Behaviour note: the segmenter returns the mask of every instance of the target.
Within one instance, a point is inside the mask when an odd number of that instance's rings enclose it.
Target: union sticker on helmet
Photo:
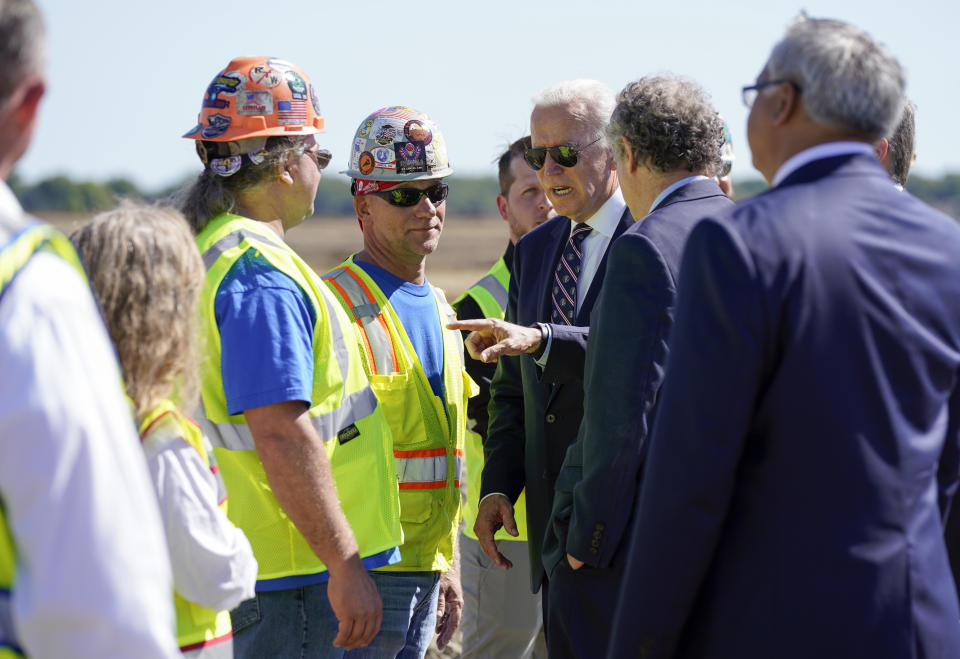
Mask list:
[[[373,155],[369,151],[365,151],[360,154],[358,161],[358,168],[361,174],[366,175],[370,174],[374,170],[375,164]]]

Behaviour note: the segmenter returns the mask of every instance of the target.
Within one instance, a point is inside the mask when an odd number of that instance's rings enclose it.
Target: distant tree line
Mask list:
[[[144,191],[127,179],[119,178],[103,182],[77,181],[62,175],[46,178],[32,184],[25,184],[15,172],[8,183],[26,210],[30,212],[55,211],[89,213],[111,208],[121,196],[152,201],[169,199],[190,182],[192,177],[157,191]],[[495,177],[471,177],[454,175],[449,180],[448,210],[460,216],[482,216],[496,213],[494,198],[499,190]],[[934,179],[913,175],[908,179],[907,189],[922,200],[960,220],[960,174],[950,174]],[[315,204],[315,212],[320,215],[349,215],[354,212],[347,179],[337,176],[327,176],[321,180]],[[768,187],[760,179],[734,180],[735,195],[740,200],[763,191]]]

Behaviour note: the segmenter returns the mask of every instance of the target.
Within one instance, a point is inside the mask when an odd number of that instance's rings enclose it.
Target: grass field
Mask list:
[[[448,216],[445,221],[439,249],[427,259],[426,269],[429,282],[443,289],[451,301],[483,275],[503,252],[508,241],[507,226],[498,216],[461,218]],[[362,237],[355,217],[327,217],[315,216],[287,233],[287,241],[317,272],[322,274],[362,247]],[[43,213],[41,218],[54,224],[68,233],[84,224],[91,216],[59,213]]]

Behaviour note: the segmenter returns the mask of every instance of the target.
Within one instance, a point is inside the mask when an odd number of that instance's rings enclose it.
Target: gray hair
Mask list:
[[[45,41],[43,20],[37,7],[32,0],[0,0],[0,60],[4,63],[0,69],[0,103],[5,102],[25,77],[42,73],[45,56]]]
[[[602,135],[613,111],[616,101],[613,90],[599,81],[586,79],[577,79],[556,83],[542,90],[533,97],[534,110],[566,104],[573,104],[572,115],[587,126],[598,136]]]
[[[722,168],[721,151],[724,144],[724,122],[701,87],[691,80],[666,75],[644,77],[627,85],[620,93],[607,130],[607,138],[618,162],[625,158],[624,144],[620,138],[625,137],[635,158],[642,164],[659,173],[665,173],[681,169],[713,175],[718,174]]]
[[[286,137],[272,137],[267,140],[266,147],[267,152],[261,162],[255,162],[244,156],[240,169],[230,176],[225,177],[217,174],[210,167],[205,167],[192,184],[178,193],[172,202],[180,210],[195,233],[199,234],[211,219],[221,214],[234,211],[237,204],[236,195],[240,192],[274,180],[278,177],[278,171],[285,165],[289,152],[295,157],[301,156],[306,149],[306,144],[302,138]]]
[[[774,47],[766,66],[770,80],[787,79],[799,88],[801,101],[807,113],[815,122],[844,130],[872,143],[889,134],[899,118],[903,103],[905,77],[899,64],[886,47],[875,41],[863,30],[842,21],[810,18],[802,14],[790,24],[783,39]]]
[[[913,161],[915,150],[915,105],[909,100],[905,100],[902,116],[893,134],[888,137],[888,153],[887,160],[891,178],[902,186],[906,184]]]

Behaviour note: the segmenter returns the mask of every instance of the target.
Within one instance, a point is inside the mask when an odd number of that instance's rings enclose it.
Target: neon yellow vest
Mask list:
[[[175,408],[171,401],[164,401],[144,417],[139,428],[141,441],[145,444],[149,442],[165,446],[182,439],[195,449],[216,478],[218,489],[217,495],[219,507],[227,514],[227,492],[208,441],[197,426]],[[177,641],[183,653],[226,642],[232,638],[231,618],[228,611],[215,612],[185,599],[174,593],[174,600],[177,623]]]
[[[441,291],[434,288],[444,347],[443,364],[444,401],[435,395],[398,316],[381,290],[351,256],[340,266],[322,277],[355,321],[357,343],[364,356],[364,364],[372,386],[385,411],[393,433],[404,543],[401,547],[402,562],[383,569],[397,571],[445,571],[450,568],[460,516],[460,486],[466,418],[466,403],[477,387],[465,372],[462,343],[458,332],[444,327],[453,314]]]
[[[485,318],[504,318],[510,279],[510,272],[502,256],[488,272],[488,273],[453,302],[453,307],[457,309],[461,301],[468,297],[473,297]],[[471,430],[466,439],[467,495],[463,513],[464,521],[464,534],[473,539],[477,539],[473,529],[478,511],[482,470],[484,462],[483,446],[481,436]],[[495,535],[496,540],[527,541],[525,492],[522,491],[514,507],[514,514],[519,535],[514,537],[501,528]]]
[[[55,254],[73,266],[85,282],[86,275],[71,244],[61,233],[49,226],[41,224],[27,224],[14,235],[0,250],[0,299],[8,286],[37,251],[46,251]],[[16,569],[16,549],[6,519],[2,501],[0,501],[0,659],[22,658],[24,654],[13,623],[11,605],[11,595],[14,585]]]
[[[399,546],[402,540],[390,428],[365,375],[362,360],[349,328],[349,320],[310,266],[263,223],[227,213],[212,219],[196,239],[208,273],[201,294],[201,324],[206,334],[205,357],[201,371],[201,390],[205,419],[202,427],[211,441],[231,498],[229,518],[247,534],[259,565],[259,580],[318,573],[327,569],[279,505],[270,487],[243,415],[228,415],[221,373],[221,347],[214,306],[216,293],[229,270],[245,251],[253,249],[299,285],[312,302],[315,312],[313,405],[308,412],[327,450],[342,509],[357,540],[361,559]]]

